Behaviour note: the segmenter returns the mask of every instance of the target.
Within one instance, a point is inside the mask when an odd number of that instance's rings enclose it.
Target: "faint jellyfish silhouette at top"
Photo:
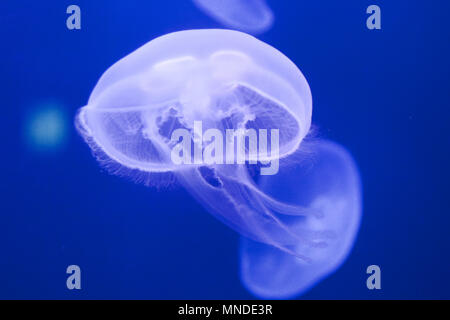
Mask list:
[[[227,27],[253,34],[261,34],[268,30],[272,27],[274,20],[274,16],[272,11],[267,4],[265,0],[193,0],[197,7],[222,24]]]
[[[326,185],[305,191],[315,193],[317,203],[312,204],[297,197],[290,202],[271,194],[272,190],[264,185],[265,177],[261,177],[260,185],[256,184],[251,170],[262,171],[281,162],[278,175],[285,177],[283,173],[299,150],[303,150],[303,140],[310,130],[312,111],[312,97],[307,81],[296,65],[279,51],[247,34],[230,30],[211,29],[182,31],[165,35],[151,41],[115,64],[104,73],[91,94],[87,106],[81,108],[77,116],[77,127],[102,164],[113,173],[131,178],[147,185],[165,185],[178,181],[215,217],[250,240],[273,248],[305,263],[320,265],[324,255],[329,255],[323,263],[326,267],[322,269],[321,275],[330,271],[330,261],[339,260],[343,252],[350,250],[350,246],[342,245],[357,227],[347,230],[349,234],[341,234],[346,230],[342,225],[351,220],[347,215],[354,212],[339,212],[332,216],[328,210],[332,204],[341,199],[338,193],[326,192]],[[227,131],[241,129],[270,133],[270,145],[265,149],[245,148],[247,160],[262,160],[257,164],[233,162],[224,164],[189,161],[181,164],[173,162],[172,151],[179,141],[172,138],[180,129],[189,134],[181,140],[187,141],[203,154],[213,146],[215,152],[229,141],[219,141],[218,137],[225,137]],[[318,159],[334,161],[332,156],[322,156],[322,149],[318,148]],[[211,129],[217,134],[213,137],[198,137]],[[243,261],[254,262],[256,257],[250,252],[252,256],[243,255]],[[317,169],[319,178],[326,174],[326,165]],[[255,280],[243,277],[249,289],[258,294],[249,283]],[[281,268],[290,269],[292,260],[286,259]],[[317,281],[317,274],[311,273],[304,277]],[[202,124],[201,133],[197,130],[195,122]],[[325,184],[329,182],[316,179],[314,183]],[[262,259],[267,255],[267,251],[262,251]],[[316,230],[317,225],[321,225],[321,231]],[[291,187],[296,185],[286,180]],[[343,220],[341,225],[335,218]]]

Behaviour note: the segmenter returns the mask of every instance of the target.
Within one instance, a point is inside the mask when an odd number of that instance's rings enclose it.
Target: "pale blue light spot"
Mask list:
[[[42,103],[38,105],[30,111],[25,121],[25,133],[26,143],[31,150],[41,152],[58,151],[65,145],[68,134],[68,118],[64,109],[58,103],[52,102],[47,103]]]

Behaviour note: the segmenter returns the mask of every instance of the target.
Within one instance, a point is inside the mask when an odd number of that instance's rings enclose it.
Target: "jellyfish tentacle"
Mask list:
[[[322,218],[324,214],[321,210],[316,209],[312,208],[308,208],[300,205],[295,205],[291,204],[283,203],[271,197],[262,191],[253,183],[249,181],[240,181],[233,177],[228,177],[238,182],[244,184],[258,194],[268,207],[278,213],[287,215],[302,216],[308,216],[312,215],[318,218]]]

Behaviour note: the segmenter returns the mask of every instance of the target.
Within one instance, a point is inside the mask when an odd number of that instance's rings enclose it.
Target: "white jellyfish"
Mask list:
[[[273,196],[253,179],[248,166],[265,173],[268,168],[274,169],[271,174],[278,172],[278,162],[302,149],[301,145],[310,128],[312,109],[312,97],[307,81],[293,62],[276,49],[245,33],[229,30],[210,29],[182,31],[165,35],[150,42],[118,62],[105,72],[95,87],[86,106],[80,109],[77,118],[77,127],[102,163],[114,173],[132,177],[149,185],[169,184],[175,179],[189,191],[213,215],[248,239],[268,245],[306,263],[312,263],[326,252],[332,256],[340,253],[332,250],[322,250],[326,247],[333,247],[334,238],[323,236],[332,233],[340,240],[341,229],[337,229],[333,219],[325,218],[327,207],[315,206],[300,201],[286,202]],[[300,229],[285,217],[291,217],[296,221],[309,221],[313,225],[303,224]],[[324,232],[315,232],[313,221],[323,225]],[[243,141],[234,135],[235,131],[244,132]],[[240,149],[246,161],[239,162]],[[252,137],[258,140],[256,144],[252,144]],[[323,189],[317,188],[315,192],[321,193]],[[270,131],[270,145],[267,141]]]
[[[207,14],[227,27],[253,34],[260,34],[270,29],[273,24],[274,16],[270,8],[266,3],[266,0],[192,0],[196,5]]]
[[[241,278],[246,287],[255,295],[265,298],[288,298],[302,293],[342,264],[351,249],[359,226],[361,214],[361,204],[360,177],[355,163],[350,155],[344,148],[337,144],[326,140],[322,140],[306,146],[310,153],[307,157],[295,153],[292,158],[301,157],[300,163],[294,164],[280,164],[287,169],[281,171],[278,175],[268,176],[262,176],[259,181],[259,185],[262,191],[280,201],[320,211],[323,216],[319,218],[313,217],[296,217],[280,215],[280,219],[297,233],[324,240],[327,245],[320,248],[315,248],[299,242],[292,245],[297,247],[293,251],[300,251],[309,257],[314,257],[309,261],[305,261],[266,244],[242,238],[241,245]],[[289,158],[281,160],[285,162],[294,160]]]

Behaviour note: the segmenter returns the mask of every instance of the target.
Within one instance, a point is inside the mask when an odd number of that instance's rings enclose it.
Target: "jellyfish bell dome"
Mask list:
[[[192,129],[194,121],[203,121],[205,126],[223,128],[224,119],[228,120],[228,128],[279,129],[279,158],[284,157],[294,152],[309,131],[312,111],[312,97],[307,81],[296,65],[278,50],[250,35],[237,31],[218,29],[203,29],[175,32],[156,38],[117,62],[104,73],[92,92],[87,105],[81,109],[77,117],[78,127],[85,138],[113,160],[124,166],[149,172],[177,171],[181,169],[170,161],[168,139],[175,128]]]

